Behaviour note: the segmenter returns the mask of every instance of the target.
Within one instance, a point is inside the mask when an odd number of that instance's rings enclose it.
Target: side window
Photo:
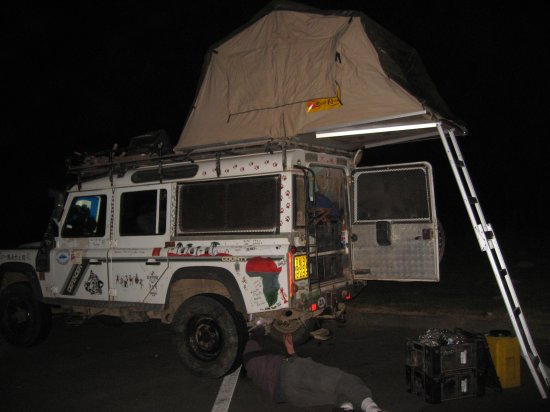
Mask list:
[[[260,232],[275,233],[279,227],[280,187],[280,176],[267,176],[258,178],[238,179],[230,179],[222,181],[181,184],[179,190],[178,234],[184,234],[226,232]]]
[[[78,196],[73,199],[62,230],[62,237],[67,238],[94,237],[102,237],[105,235],[106,217],[106,207],[107,199],[106,195],[89,195],[87,196]]]
[[[318,166],[311,167],[315,173],[315,207],[325,209],[326,215],[323,221],[331,220],[335,221],[340,219],[341,215],[344,211],[345,203],[345,175],[342,169]]]
[[[160,190],[152,190],[125,192],[121,196],[119,234],[122,236],[135,236],[160,235],[166,233],[166,222],[167,192],[164,188]]]

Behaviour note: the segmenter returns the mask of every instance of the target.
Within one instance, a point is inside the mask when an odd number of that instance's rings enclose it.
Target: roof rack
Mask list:
[[[159,179],[162,179],[162,167],[179,162],[188,162],[192,163],[196,160],[214,158],[218,161],[221,157],[265,152],[284,151],[294,148],[299,148],[312,151],[320,151],[338,155],[349,156],[351,152],[344,150],[292,140],[275,140],[270,138],[238,143],[227,145],[196,147],[186,152],[174,152],[165,130],[159,130],[132,138],[128,147],[123,149],[115,145],[112,149],[91,153],[76,153],[65,160],[68,174],[75,175],[79,186],[83,181],[87,181],[102,177],[109,176],[112,183],[113,176],[122,177],[128,171],[143,166],[159,166]]]
[[[114,174],[120,177],[124,175],[127,171],[143,165],[157,165],[161,168],[165,158],[172,158],[179,161],[190,160],[185,153],[179,154],[176,159],[169,138],[164,130],[157,130],[132,138],[127,148],[120,148],[116,143],[112,149],[91,153],[75,153],[65,160],[68,174],[76,176],[79,188],[82,182],[102,177],[109,176],[112,184]]]

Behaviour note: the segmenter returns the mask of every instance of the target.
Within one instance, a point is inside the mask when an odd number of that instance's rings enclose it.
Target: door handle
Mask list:
[[[434,234],[433,229],[429,228],[427,228],[422,230],[422,239],[425,240],[431,240],[434,238]]]
[[[379,246],[391,246],[391,225],[389,221],[376,221],[376,241]]]
[[[146,261],[146,265],[160,265],[161,262],[155,259],[149,259]]]
[[[418,240],[432,240],[434,237],[434,233],[432,229],[430,228],[425,228],[427,229],[422,229],[422,234],[421,236],[417,236],[413,239]]]
[[[96,259],[91,259],[87,262],[91,265],[100,265],[103,263],[100,260]]]

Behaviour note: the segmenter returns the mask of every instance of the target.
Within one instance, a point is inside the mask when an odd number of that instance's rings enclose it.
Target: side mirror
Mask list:
[[[65,196],[62,192],[52,189],[48,190],[48,196],[54,199],[54,206],[51,217],[54,223],[58,226],[60,221],[63,214],[65,200]]]

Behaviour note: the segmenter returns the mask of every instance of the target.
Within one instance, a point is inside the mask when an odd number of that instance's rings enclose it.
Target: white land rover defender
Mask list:
[[[246,336],[246,326],[263,319],[275,334],[293,333],[300,342],[316,319],[342,316],[345,301],[368,279],[438,281],[440,247],[430,164],[420,163],[363,168],[358,166],[362,149],[408,142],[466,134],[466,129],[454,119],[432,83],[416,52],[360,12],[319,10],[276,0],[235,33],[208,49],[197,93],[177,144],[171,149],[169,140],[154,134],[133,140],[126,154],[116,151],[70,163],[69,171],[78,179],[59,202],[47,233],[39,248],[0,251],[0,332],[9,343],[26,347],[44,339],[50,326],[50,306],[89,315],[115,315],[128,322],[158,319],[173,326],[181,359],[192,372],[207,376],[221,376],[236,367]]]
[[[50,307],[77,312],[89,317],[99,314],[117,316],[126,323],[154,319],[170,324],[177,335],[177,350],[185,366],[195,373],[207,376],[222,376],[238,364],[248,325],[261,319],[269,323],[273,334],[294,333],[296,342],[304,339],[316,318],[342,317],[343,304],[366,279],[438,280],[438,244],[431,169],[427,163],[357,169],[352,153],[307,145],[252,145],[222,152],[202,151],[191,157],[166,152],[167,140],[153,133],[154,145],[165,148],[164,153],[140,153],[136,138],[132,155],[88,156],[68,168],[78,179],[56,209],[48,232],[39,248],[0,251],[0,329],[5,340],[13,345],[29,346],[44,340],[50,328]]]

